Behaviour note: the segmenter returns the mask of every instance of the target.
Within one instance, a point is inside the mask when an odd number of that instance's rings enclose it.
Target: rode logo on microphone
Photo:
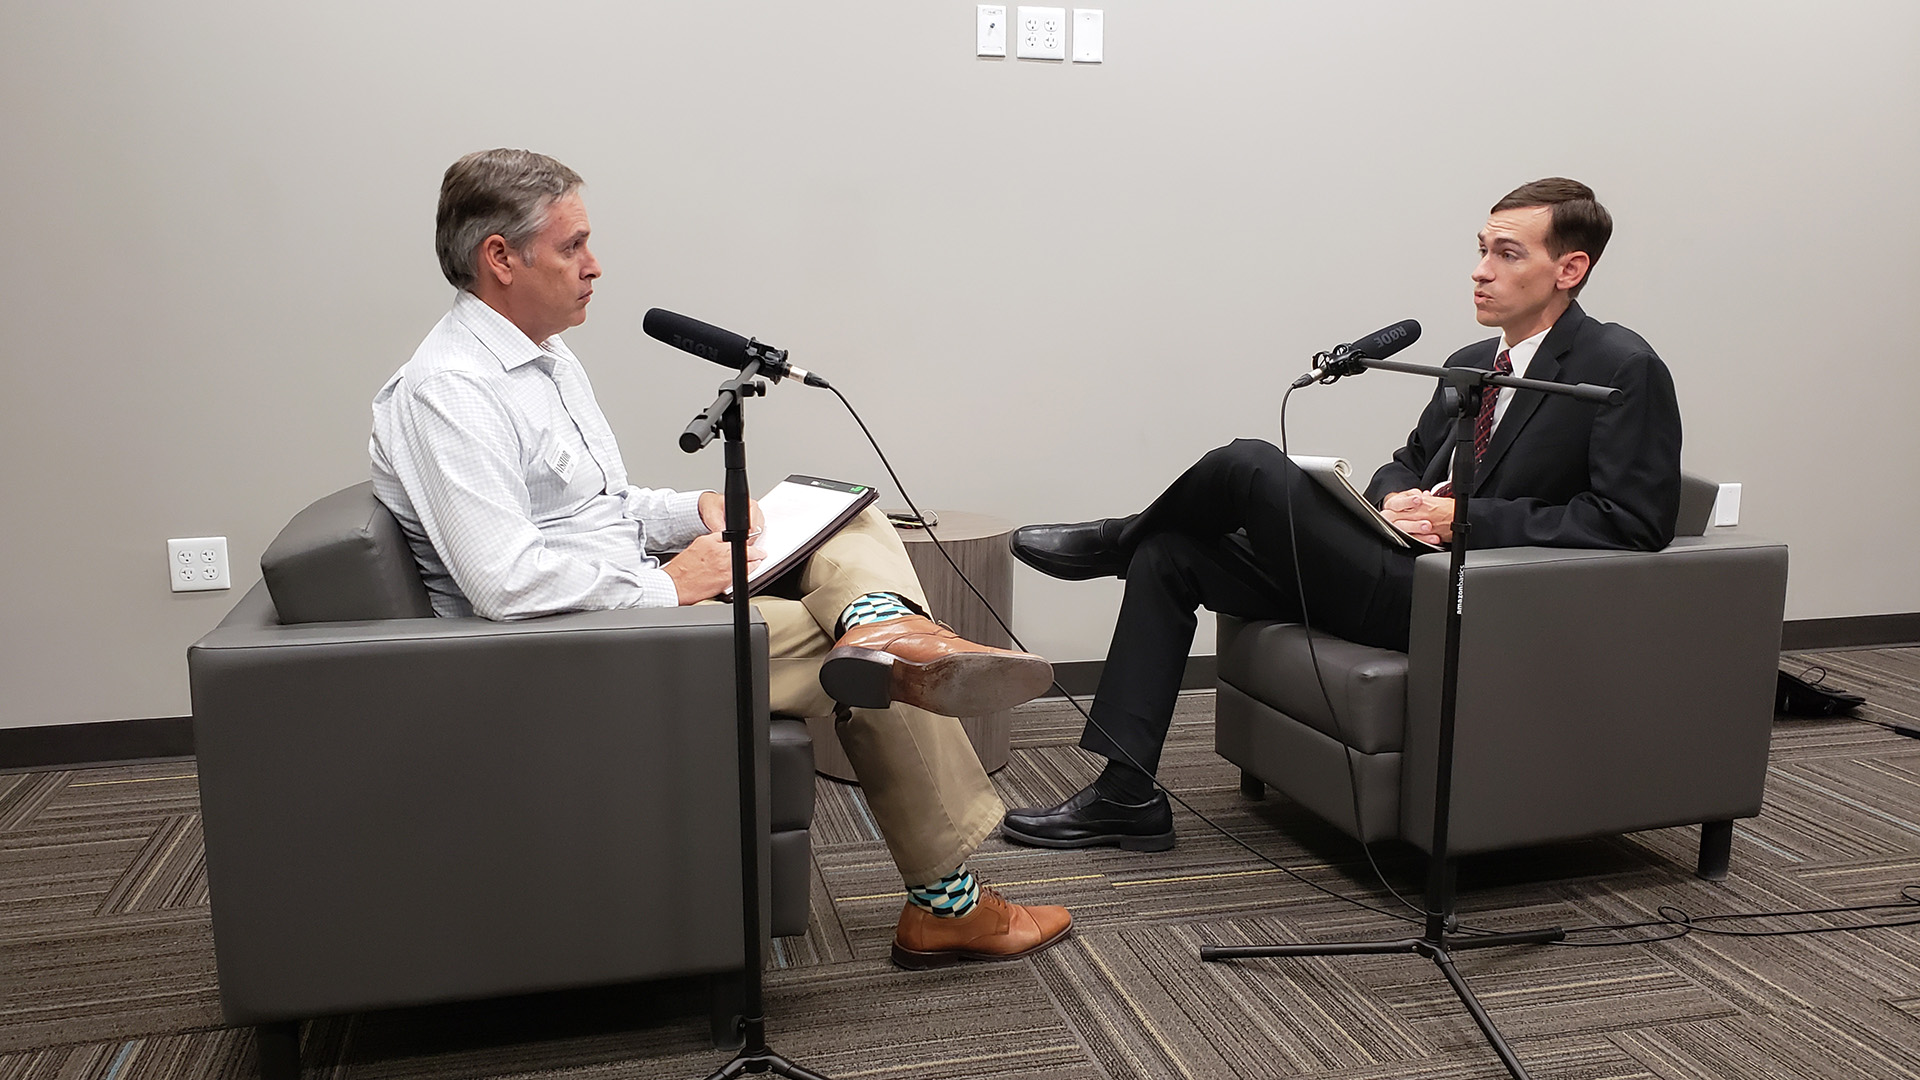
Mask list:
[[[1408,330],[1403,326],[1395,326],[1377,335],[1374,340],[1377,345],[1383,346],[1408,336]]]
[[[716,346],[696,339],[676,334],[671,336],[670,345],[714,362],[721,362],[719,350]]]

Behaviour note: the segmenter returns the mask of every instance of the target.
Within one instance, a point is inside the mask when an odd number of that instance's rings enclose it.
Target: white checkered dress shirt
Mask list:
[[[374,399],[370,448],[375,492],[406,530],[437,614],[511,620],[565,611],[678,604],[677,590],[650,551],[676,550],[707,530],[698,513],[699,493],[631,487],[615,439],[578,361],[558,336],[538,345],[473,294],[461,291],[451,309]]]

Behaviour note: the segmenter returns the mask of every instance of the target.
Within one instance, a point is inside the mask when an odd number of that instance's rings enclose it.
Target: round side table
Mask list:
[[[984,515],[959,511],[934,510],[938,524],[931,530],[957,565],[1010,625],[1013,619],[1011,557],[1007,540],[1012,524]],[[1012,647],[1009,637],[958,577],[922,528],[896,528],[926,593],[932,617],[951,626],[959,635],[979,643],[1003,648]],[[990,773],[1004,767],[1009,757],[1011,714],[1010,710],[959,719],[984,767]],[[857,782],[829,716],[807,718],[814,746],[816,769],[821,775],[848,782]]]

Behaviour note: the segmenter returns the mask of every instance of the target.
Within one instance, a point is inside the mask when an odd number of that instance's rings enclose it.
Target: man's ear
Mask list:
[[[479,247],[478,269],[481,274],[491,278],[499,285],[506,286],[512,284],[514,264],[511,250],[501,235],[493,234],[486,238]]]
[[[1556,288],[1563,291],[1571,290],[1585,280],[1591,262],[1589,255],[1583,251],[1574,251],[1561,258],[1556,278]]]

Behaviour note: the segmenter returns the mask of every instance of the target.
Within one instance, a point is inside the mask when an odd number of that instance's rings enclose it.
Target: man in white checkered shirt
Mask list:
[[[731,584],[730,550],[721,539],[724,500],[716,493],[634,487],[581,364],[557,335],[583,322],[601,268],[588,247],[589,226],[578,174],[544,154],[504,149],[470,153],[446,170],[437,211],[436,248],[443,273],[458,291],[451,309],[374,398],[370,450],[375,491],[405,529],[438,615],[511,620],[569,611],[709,602]],[[799,717],[836,713],[838,734],[908,890],[892,950],[895,963],[918,970],[970,959],[1004,960],[1029,955],[1064,938],[1073,921],[1064,907],[1015,905],[979,883],[964,863],[1005,811],[955,716],[994,712],[1037,696],[1051,683],[1051,668],[1042,658],[968,642],[925,617],[926,599],[902,545],[884,516],[870,508],[755,604],[769,627],[771,709]]]

